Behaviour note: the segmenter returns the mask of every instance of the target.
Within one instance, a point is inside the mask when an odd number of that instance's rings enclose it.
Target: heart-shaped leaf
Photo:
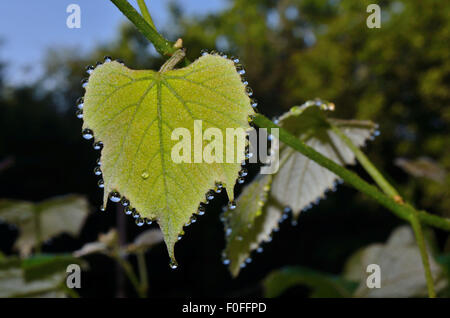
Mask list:
[[[139,224],[143,224],[144,218],[157,221],[162,229],[170,257],[174,262],[174,245],[192,215],[198,211],[200,202],[205,202],[205,194],[219,183],[226,187],[229,199],[233,201],[233,188],[246,152],[238,150],[235,144],[223,146],[223,152],[229,154],[233,151],[233,161],[217,160],[210,163],[204,161],[200,147],[205,150],[216,140],[210,136],[210,144],[206,139],[195,140],[197,132],[204,132],[209,128],[215,128],[215,138],[223,145],[229,129],[249,130],[248,116],[254,113],[245,87],[233,62],[221,56],[207,54],[185,68],[163,72],[148,70],[132,70],[114,61],[98,66],[92,73],[86,86],[83,110],[83,136],[90,140],[94,135],[97,142],[102,142],[101,165],[103,180],[105,206],[109,195],[113,201],[123,200],[131,205]],[[180,143],[179,137],[174,139],[172,134],[179,127],[189,136],[183,135],[183,141],[189,137],[187,143],[192,150],[183,148],[183,155],[187,162],[177,162],[172,157],[174,146]]]
[[[224,251],[223,257],[233,276],[237,276],[241,268],[251,261],[251,251],[256,250],[261,251],[260,244],[271,240],[272,231],[279,229],[279,223],[289,217],[288,212],[292,211],[294,215],[293,225],[302,210],[309,209],[327,190],[335,188],[338,177],[334,174],[284,144],[280,143],[280,164],[278,172],[273,175],[260,176],[244,189],[237,201],[237,208],[233,211],[228,211],[224,214],[227,245]],[[330,128],[330,125],[336,125],[360,148],[373,133],[376,125],[368,121],[345,120],[331,119],[326,118],[324,110],[329,110],[333,108],[332,104],[317,101],[308,102],[299,107],[294,107],[280,118],[280,126],[297,136],[310,146],[327,157],[342,165],[355,163],[355,156],[351,151]]]

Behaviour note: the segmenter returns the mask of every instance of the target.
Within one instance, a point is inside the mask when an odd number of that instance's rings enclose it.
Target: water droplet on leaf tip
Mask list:
[[[94,168],[94,173],[95,175],[100,176],[102,173],[101,168],[98,166]]]
[[[240,176],[237,180],[238,184],[243,184],[245,181],[245,179],[241,177]]]
[[[99,61],[96,63],[96,67],[101,66],[103,63]]]
[[[229,265],[230,264],[230,260],[228,259],[224,259],[223,262],[224,265]]]
[[[105,205],[101,205],[100,207],[100,211],[104,212],[106,210],[104,206]]]
[[[121,199],[120,193],[119,193],[115,191],[110,193],[109,198],[111,201],[116,203],[120,201]]]
[[[174,260],[170,260],[169,267],[170,265],[170,268],[174,270],[178,268],[178,265],[176,261]]]
[[[101,178],[98,182],[98,187],[100,188],[104,188],[104,182]]]
[[[98,166],[101,166],[101,161],[99,157],[96,162]]]
[[[87,87],[89,80],[86,78],[84,78],[81,82],[82,87],[85,88]]]
[[[145,219],[147,225],[151,225],[153,222],[153,220],[149,219]]]
[[[373,135],[376,137],[380,135],[380,131],[379,130],[375,130]]]
[[[279,119],[278,118],[274,118],[273,121],[274,124],[278,125],[279,123]]]
[[[132,211],[132,217],[136,219],[138,219],[140,216],[140,214],[136,211],[137,210],[133,208]]]
[[[198,209],[198,211],[197,211],[200,216],[204,215],[205,213],[205,208],[202,206],[201,205]]]
[[[179,242],[182,238],[182,235],[178,235],[177,239]]]
[[[105,56],[104,58],[104,62],[107,63],[112,61],[112,58],[109,56]]]
[[[247,160],[248,159],[249,159],[253,157],[253,153],[249,152],[248,153],[247,152],[245,156]]]
[[[240,59],[235,57],[232,57],[232,59],[233,63],[237,64],[240,63]]]
[[[251,102],[251,107],[256,108],[258,105],[258,103],[256,99],[252,99]]]
[[[93,131],[89,129],[85,129],[82,131],[82,135],[84,139],[89,140],[93,138],[94,136]]]
[[[138,218],[135,220],[135,224],[140,227],[144,225],[144,220],[142,218]]]
[[[252,262],[252,259],[250,258],[248,258],[244,261],[248,264]]]
[[[258,247],[256,250],[257,253],[262,253],[263,252],[263,248],[262,247]]]
[[[253,89],[252,91],[251,87],[247,86],[246,89],[246,93],[249,97],[253,95]]]
[[[246,267],[246,263],[242,263],[240,266],[240,268],[245,268]]]
[[[84,118],[83,117],[83,110],[80,109],[76,111],[76,117],[80,119]]]
[[[120,64],[125,65],[124,61],[121,59],[116,59],[116,62]]]

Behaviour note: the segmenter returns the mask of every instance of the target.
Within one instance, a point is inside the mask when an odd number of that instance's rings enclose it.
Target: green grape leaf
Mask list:
[[[69,195],[52,198],[38,203],[24,201],[10,200],[6,199],[0,200],[0,220],[14,225],[18,227],[20,232],[19,236],[14,246],[15,249],[19,250],[21,255],[25,256],[29,255],[37,243],[37,235],[36,230],[39,225],[40,231],[40,241],[41,243],[60,234],[65,233],[75,236],[78,235],[89,212],[89,207],[86,198],[76,195]]]
[[[385,244],[372,244],[361,249],[353,254],[347,261],[343,274],[346,279],[359,282],[359,285],[354,294],[355,297],[383,298],[392,297],[398,298],[419,297],[425,297],[427,294],[427,286],[419,249],[416,244],[412,230],[409,226],[401,226],[394,230]],[[448,283],[442,268],[438,265],[434,258],[430,256],[429,260],[436,291],[438,292],[446,287]],[[380,267],[381,275],[381,288],[368,288],[367,283],[368,274],[366,271],[368,264],[376,264]]]
[[[327,190],[335,187],[338,177],[289,147],[280,143],[279,147],[280,166],[278,171],[273,175],[260,176],[245,188],[237,200],[235,210],[225,212],[224,216],[226,237],[227,244],[223,256],[225,264],[229,264],[229,269],[233,276],[237,276],[241,268],[245,266],[246,261],[251,261],[251,253],[255,250],[262,251],[258,246],[263,242],[271,241],[271,233],[279,228],[279,223],[288,217],[287,212],[292,211],[294,215],[294,225],[301,210],[310,208],[317,199],[322,197]],[[355,163],[355,157],[351,150],[330,130],[330,124],[336,125],[358,146],[362,146],[365,142],[374,132],[376,125],[368,121],[327,119],[324,111],[333,108],[330,104],[314,101],[299,107],[294,107],[280,118],[280,126],[297,136],[317,151],[338,163],[342,165]]]
[[[354,153],[345,144],[330,128],[330,124],[338,127],[358,147],[362,147],[375,131],[377,125],[369,121],[327,119],[324,111],[330,108],[327,103],[318,102],[318,107],[307,103],[301,107],[294,107],[287,113],[280,118],[280,125],[296,136],[318,152],[341,165],[352,164],[356,162]],[[280,167],[278,172],[274,177],[271,190],[271,195],[278,202],[291,209],[297,218],[303,209],[308,209],[319,200],[323,198],[326,191],[335,189],[336,185],[340,180],[335,174],[287,146],[280,144]]]
[[[229,270],[233,276],[237,276],[241,268],[245,266],[246,262],[250,261],[249,256],[252,251],[258,248],[261,242],[270,240],[270,235],[279,220],[278,210],[274,209],[269,210],[265,205],[269,188],[270,190],[271,175],[260,175],[252,183],[245,187],[237,200],[235,209],[228,209],[223,216],[226,238],[226,246],[223,255],[223,261],[225,265],[229,265]]]
[[[86,86],[83,110],[83,136],[89,140],[95,133],[95,139],[102,142],[101,164],[104,186],[104,206],[110,193],[114,202],[124,196],[141,217],[157,221],[161,227],[170,257],[174,261],[174,246],[191,216],[198,211],[199,204],[205,201],[205,194],[220,181],[226,187],[229,199],[233,201],[233,188],[241,168],[240,158],[244,159],[245,151],[238,151],[234,145],[226,144],[223,151],[235,155],[236,161],[208,162],[198,159],[198,144],[204,149],[214,141],[201,140],[195,143],[195,131],[204,131],[208,128],[217,128],[225,139],[227,128],[249,130],[248,116],[254,114],[246,89],[232,61],[220,56],[206,54],[185,68],[160,72],[149,70],[132,70],[114,61],[98,66],[92,73]],[[172,140],[172,132],[178,128],[184,128],[192,137],[189,143],[194,151],[188,151],[186,162],[177,163],[171,156],[174,148],[181,140]]]
[[[346,280],[338,276],[329,274],[298,266],[294,267],[286,267],[272,272],[265,278],[263,283],[265,292],[264,296],[270,298],[279,297],[290,288],[294,286],[301,285],[309,287],[312,291],[310,297],[319,298],[332,298],[351,297],[353,292],[356,288],[357,284],[351,281]]]

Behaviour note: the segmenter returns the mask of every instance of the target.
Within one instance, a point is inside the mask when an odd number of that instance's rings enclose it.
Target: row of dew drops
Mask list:
[[[110,201],[117,203],[121,203],[124,208],[125,214],[133,217],[137,226],[150,225],[155,221],[147,218],[142,218],[135,208],[130,205],[130,201],[125,197],[122,197],[119,192],[114,191],[109,194]],[[215,188],[208,191],[205,196],[205,201],[201,202],[196,212],[185,225],[185,228],[197,221],[197,215],[201,216],[205,214],[206,206],[214,197],[216,193],[221,193],[224,187],[222,183],[216,181]],[[244,75],[246,73],[238,58],[232,57],[230,58],[235,65],[237,71],[240,76],[245,87],[246,94],[250,97],[253,95],[253,90],[248,86],[248,82]],[[76,118],[83,119],[84,97],[79,97],[76,103]],[[103,63],[98,61],[95,66],[91,65],[86,67],[86,71],[90,76],[96,68],[104,63],[108,63],[112,61],[112,57],[106,56]],[[245,183],[245,178],[248,174],[247,169],[243,168],[239,172],[237,180],[239,184]],[[82,132],[83,138],[87,140],[95,139],[92,129],[86,128]],[[99,176],[103,175],[102,174],[100,157],[94,170],[94,175]],[[102,141],[94,141],[93,148],[98,151],[102,151],[103,145]],[[228,58],[227,55],[213,51],[209,52],[202,49],[202,56],[209,54],[217,54],[224,58]],[[81,81],[82,88],[86,89],[90,78],[86,78]],[[253,156],[248,147],[246,147],[245,159],[247,160]],[[170,268],[175,269],[179,266],[173,258],[170,262]],[[228,208],[233,211],[236,207],[235,201],[229,201]],[[258,104],[256,99],[251,99],[250,105],[256,110]],[[98,188],[104,188],[104,182],[102,178],[98,182]],[[143,171],[142,178],[147,179],[149,175]],[[177,236],[179,241],[184,234],[184,230]],[[118,63],[125,65],[123,61],[116,59]],[[105,211],[104,205],[99,210]],[[242,166],[247,165],[244,159]],[[249,122],[253,119],[249,117]]]

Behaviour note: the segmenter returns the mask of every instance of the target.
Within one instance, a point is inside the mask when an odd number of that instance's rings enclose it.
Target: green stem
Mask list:
[[[379,171],[359,148],[355,146],[348,136],[341,131],[338,127],[331,125],[331,128],[353,152],[360,163],[383,191],[389,196],[395,199],[397,202],[402,203],[402,201],[398,202],[401,198],[397,191],[384,177]],[[417,211],[414,208],[410,218],[410,222],[415,234],[417,244],[420,251],[425,273],[429,297],[433,298],[436,296],[434,288],[434,284],[429,262],[428,254],[423,234],[421,225]]]
[[[110,0],[136,27],[155,47],[158,52],[159,53],[164,56],[171,56],[176,50],[171,42],[167,40],[160,34],[135,10],[133,6],[128,3],[127,0]]]
[[[434,288],[434,284],[431,270],[428,256],[427,249],[420,221],[416,210],[412,215],[411,219],[411,223],[420,252],[424,268],[427,286],[428,292],[430,298],[436,298],[436,293]]]
[[[125,273],[129,279],[137,293],[140,298],[145,298],[146,296],[141,289],[141,287],[138,279],[134,272],[134,271],[130,263],[118,254],[117,254],[113,256],[116,260],[122,267],[124,269]]]
[[[142,15],[146,22],[152,27],[156,30],[153,20],[146,5],[145,0],[137,0],[138,5],[140,9]]]
[[[351,171],[343,167],[319,153],[282,128],[278,126],[261,114],[257,114],[253,120],[253,123],[262,128],[279,128],[279,137],[282,142],[324,167],[331,171],[340,177],[345,181],[361,192],[371,197],[399,217],[409,222],[411,219],[411,214],[416,212],[412,207],[406,204],[399,204],[393,199],[387,196],[375,187],[369,184]],[[422,222],[450,232],[450,219],[440,217],[429,214],[425,211],[417,212],[417,215]]]
[[[139,251],[136,255],[137,257],[139,273],[141,285],[141,289],[144,294],[147,295],[148,289],[148,279],[146,262],[145,257],[145,253],[141,251]]]
[[[331,130],[337,134],[341,139],[353,152],[360,163],[364,168],[367,172],[385,193],[389,196],[395,199],[400,197],[399,193],[396,190],[384,177],[359,148],[355,146],[348,136],[341,131],[337,126],[331,125]]]

